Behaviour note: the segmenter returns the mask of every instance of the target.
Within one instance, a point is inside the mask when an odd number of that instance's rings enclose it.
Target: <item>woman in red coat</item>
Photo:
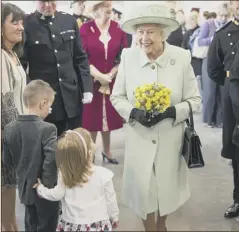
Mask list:
[[[84,48],[88,55],[91,73],[95,81],[94,84],[94,95],[92,103],[84,106],[83,113],[83,127],[90,131],[93,141],[96,142],[97,132],[101,131],[103,142],[103,151],[102,153],[103,159],[107,159],[111,163],[118,164],[118,161],[112,157],[110,146],[110,131],[120,129],[123,125],[123,121],[112,105],[109,99],[114,83],[115,78],[117,73],[120,60],[120,56],[123,48],[127,47],[127,35],[120,29],[119,24],[111,20],[112,9],[112,5],[111,1],[87,1],[90,5],[91,11],[94,15],[95,20],[87,22],[81,26],[80,32]]]

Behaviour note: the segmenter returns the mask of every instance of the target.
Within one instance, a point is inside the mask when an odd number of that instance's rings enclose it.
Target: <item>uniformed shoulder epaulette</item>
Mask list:
[[[228,22],[220,28],[217,30],[216,29],[216,33],[224,29],[229,25],[230,25],[232,21],[230,21]]]

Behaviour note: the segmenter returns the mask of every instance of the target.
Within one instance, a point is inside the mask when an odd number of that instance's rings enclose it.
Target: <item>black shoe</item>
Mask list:
[[[104,162],[106,158],[108,161],[108,163],[114,164],[118,164],[119,162],[114,158],[108,158],[103,152],[102,154],[103,160]]]
[[[238,216],[239,216],[239,203],[235,203],[227,209],[224,215],[225,218],[234,218]]]

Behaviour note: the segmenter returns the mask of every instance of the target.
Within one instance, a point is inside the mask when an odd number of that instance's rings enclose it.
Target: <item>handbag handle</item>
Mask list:
[[[189,107],[189,119],[186,119],[187,126],[190,127],[194,132],[194,124],[193,113],[191,103],[189,101],[185,101],[188,103]]]

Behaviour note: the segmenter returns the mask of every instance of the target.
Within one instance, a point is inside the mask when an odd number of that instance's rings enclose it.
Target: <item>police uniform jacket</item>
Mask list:
[[[237,51],[233,62],[232,65],[230,73],[230,89],[231,97],[233,108],[234,113],[236,120],[236,124],[237,124],[234,130],[232,139],[234,144],[238,146],[239,146],[239,99],[238,101],[239,97],[239,40],[237,43]]]
[[[85,23],[91,20],[92,20],[92,19],[86,16],[82,15],[73,14],[73,16],[76,20],[78,24],[79,27],[81,27],[83,23]]]
[[[49,120],[56,121],[81,116],[81,107],[83,95],[84,92],[92,92],[92,79],[90,75],[90,71],[87,56],[82,47],[81,40],[77,23],[74,17],[62,12],[56,12],[54,16],[46,17],[42,16],[39,12],[35,12],[27,17],[24,23],[26,40],[24,47],[24,56],[22,59],[23,65],[29,64],[29,75],[31,80],[38,79],[48,82],[57,93],[54,101],[52,114],[49,116]]]
[[[233,144],[233,132],[235,128],[236,124],[236,119],[235,115],[237,114],[233,103],[233,98],[235,101],[235,96],[233,94],[231,86],[230,76],[230,72],[237,50],[237,45],[236,45],[239,40],[239,22],[235,20],[232,20],[216,32],[212,42],[209,48],[208,57],[208,74],[211,79],[220,85],[224,85],[223,98],[223,146],[221,154],[224,158],[232,159],[236,153],[235,147]]]
[[[228,23],[216,32],[209,49],[208,56],[208,74],[211,79],[217,83],[224,86],[224,82],[227,75],[227,71],[229,73],[233,61],[236,53],[236,44],[239,39],[239,23],[238,21],[234,19]]]

